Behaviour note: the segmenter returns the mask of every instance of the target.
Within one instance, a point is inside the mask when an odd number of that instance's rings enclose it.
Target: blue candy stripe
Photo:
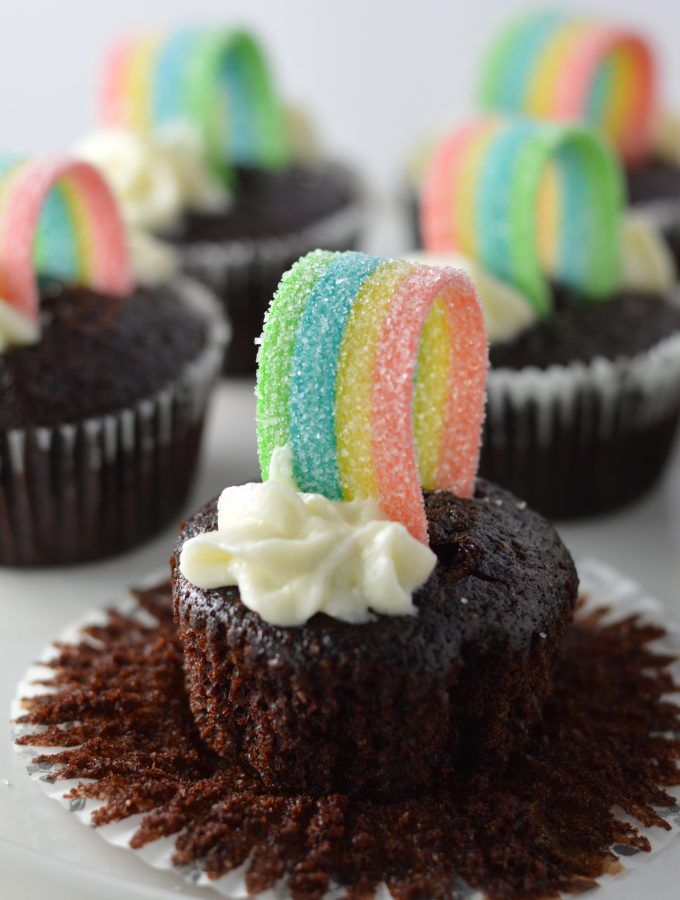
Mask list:
[[[317,283],[309,298],[300,323],[291,372],[290,399],[290,431],[295,479],[301,491],[321,494],[331,499],[341,500],[343,496],[337,457],[336,434],[336,390],[339,355],[345,329],[357,292],[382,262],[379,258],[353,252],[344,254],[331,264]]]

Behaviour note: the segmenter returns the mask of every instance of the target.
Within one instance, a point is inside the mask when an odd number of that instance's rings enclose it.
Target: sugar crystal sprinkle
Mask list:
[[[449,490],[462,497],[472,496],[478,460],[483,416],[487,353],[483,316],[473,287],[465,275],[453,269],[417,265],[353,252],[337,253],[316,250],[299,260],[284,276],[266,316],[258,359],[257,408],[259,453],[263,479],[267,480],[271,455],[277,447],[291,446],[294,478],[300,490],[339,500],[376,497],[389,517],[402,522],[417,539],[428,542],[421,488]]]

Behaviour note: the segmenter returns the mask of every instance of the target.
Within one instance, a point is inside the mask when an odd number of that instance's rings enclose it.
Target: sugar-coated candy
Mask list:
[[[479,262],[486,270],[523,293],[542,317],[551,311],[549,279],[557,280],[593,299],[607,297],[618,285],[620,261],[620,230],[624,199],[622,172],[612,152],[596,132],[588,128],[520,118],[484,117],[459,125],[436,147],[424,181],[421,198],[421,229],[426,250],[438,253],[459,253]]]
[[[483,316],[473,286],[464,274],[453,269],[417,265],[353,252],[339,253],[316,251],[300,259],[284,277],[267,314],[258,360],[257,411],[258,441],[262,476],[266,480],[272,452],[278,447],[291,447],[294,477],[299,490],[341,500],[376,496],[387,516],[402,522],[416,538],[427,543],[427,528],[421,488],[446,489],[466,498],[472,495],[479,456],[487,362],[487,347]]]
[[[131,289],[132,275],[124,226],[111,191],[98,171],[86,162],[66,159],[35,158],[28,159],[4,157],[0,162],[0,300],[26,320],[37,326],[39,314],[38,274],[47,274],[113,294],[124,294]]]
[[[655,97],[655,63],[651,49],[643,37],[637,33],[571,14],[550,10],[530,13],[511,23],[492,45],[484,61],[478,99],[485,110],[572,122],[588,122],[600,130],[618,148],[625,161],[635,162],[645,158],[649,152]]]
[[[179,124],[193,124],[204,143],[208,160],[217,175],[228,176],[231,165],[259,166],[277,169],[290,161],[290,150],[283,111],[262,48],[250,33],[239,29],[195,28],[168,33],[152,32],[121,40],[110,52],[105,63],[101,104],[105,124],[146,132],[156,131]]]

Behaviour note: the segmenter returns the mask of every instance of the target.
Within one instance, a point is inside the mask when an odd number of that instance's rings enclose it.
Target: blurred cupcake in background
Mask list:
[[[465,265],[475,281],[485,310],[491,344],[487,418],[481,466],[483,476],[504,485],[544,514],[554,517],[576,517],[605,512],[635,499],[653,485],[668,457],[680,413],[680,309],[674,289],[676,274],[672,256],[661,235],[646,218],[624,216],[624,181],[620,166],[602,139],[591,129],[533,120],[487,117],[462,123],[435,148],[423,184],[420,221],[427,262]]]
[[[0,564],[18,566],[68,564],[107,557],[134,547],[178,516],[193,479],[209,394],[221,370],[228,329],[220,306],[202,285],[164,270],[163,254],[151,245],[133,248],[111,190],[97,169],[79,159],[0,159],[0,424]]]
[[[680,265],[680,115],[665,108],[659,96],[658,83],[660,66],[653,49],[644,36],[624,26],[553,10],[524,14],[502,30],[484,58],[478,92],[479,104],[484,111],[523,115],[536,118],[588,123],[599,130],[615,149],[624,164],[629,204],[661,227]]]
[[[263,51],[254,37],[245,31],[208,28],[138,35],[116,45],[104,63],[101,108],[104,130],[83,138],[76,151],[103,171],[117,195],[141,251],[159,267],[172,264],[209,286],[226,305],[235,333],[226,371],[233,374],[255,374],[256,347],[264,312],[281,276],[299,256],[315,247],[342,250],[356,247],[362,222],[360,186],[353,172],[323,158],[310,123],[300,110],[282,103]],[[149,234],[162,241],[149,243]]]

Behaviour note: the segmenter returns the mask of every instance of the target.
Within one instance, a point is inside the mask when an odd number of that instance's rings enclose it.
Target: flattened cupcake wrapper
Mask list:
[[[131,406],[105,415],[50,427],[12,429],[0,434],[0,564],[21,566],[70,563],[100,558],[124,551],[151,536],[179,510],[192,481],[209,393],[218,376],[230,330],[215,300],[203,286],[188,279],[179,279],[173,284],[181,300],[206,321],[206,345],[199,355],[185,366],[177,380]]]
[[[578,362],[541,370],[530,366],[520,370],[492,369],[489,374],[487,411],[481,474],[513,490],[538,511],[559,518],[606,511],[641,495],[658,476],[670,452],[680,410],[680,332],[661,341],[650,350],[629,359],[610,360],[599,357],[588,363]]]
[[[651,645],[656,653],[676,657],[680,652],[680,633],[677,626],[668,623],[661,603],[649,597],[641,587],[614,569],[594,559],[586,558],[577,562],[582,594],[586,602],[577,619],[603,606],[611,610],[602,621],[607,624],[638,615],[643,623],[662,627],[667,634]],[[172,864],[172,855],[175,849],[175,837],[161,838],[139,849],[131,849],[130,842],[144,815],[137,814],[120,821],[97,828],[97,833],[109,844],[123,848],[157,869],[170,872],[188,882],[210,888],[219,896],[241,900],[253,895],[248,893],[245,878],[250,860],[230,873],[215,880],[210,879],[199,863],[179,867]],[[640,834],[648,838],[651,845],[650,852],[641,852],[630,846],[615,845],[616,864],[597,881],[601,886],[647,863],[652,856],[667,847],[680,832],[680,787],[665,788],[677,802],[670,808],[657,810],[669,825],[668,831],[658,828],[647,828],[635,822]],[[13,745],[33,781],[37,782],[48,797],[55,800],[88,827],[92,827],[92,815],[102,804],[93,799],[69,798],[65,794],[84,780],[80,779],[49,782],[49,774],[55,767],[48,762],[36,766],[32,761],[39,753],[58,753],[61,748],[17,745]],[[18,687],[12,709],[12,720],[23,714],[20,698],[48,692],[51,688],[36,683],[53,675],[53,671],[38,663],[28,670]],[[104,624],[106,617],[101,611],[92,610],[66,629],[57,639],[59,643],[74,644],[84,639],[81,630],[87,626]],[[128,595],[115,604],[115,610],[146,625],[151,625],[150,616]],[[464,900],[482,900],[483,895],[458,879],[456,896]],[[39,727],[14,723],[10,728],[13,741],[28,733],[39,731]],[[282,898],[291,896],[283,883],[275,891],[259,895]],[[384,883],[376,892],[376,900],[389,900],[391,894]],[[680,662],[676,661],[669,669],[676,682],[680,681]],[[55,656],[55,646],[49,646],[41,657],[42,664]],[[342,896],[343,892],[336,888],[326,893],[326,898]],[[680,694],[668,694],[668,702],[680,703]],[[156,583],[163,575],[157,573],[147,584]]]
[[[226,361],[226,371],[235,374],[255,374],[255,341],[261,332],[264,313],[283,274],[301,256],[316,248],[341,251],[355,249],[359,241],[364,222],[361,186],[351,172],[336,166],[339,175],[349,184],[354,200],[345,207],[309,225],[285,235],[268,236],[238,240],[196,242],[186,246],[172,245],[182,271],[204,283],[219,296],[223,298],[234,327],[234,341]]]

